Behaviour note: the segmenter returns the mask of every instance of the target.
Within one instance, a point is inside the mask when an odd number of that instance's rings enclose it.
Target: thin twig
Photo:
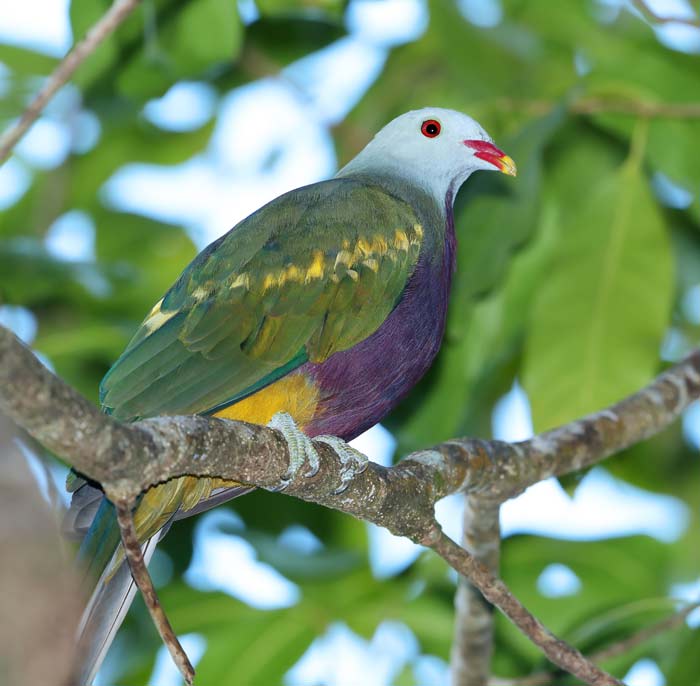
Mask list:
[[[650,7],[646,0],[632,0],[633,5],[648,19],[652,22],[658,24],[680,24],[700,28],[700,17],[691,18],[687,17],[668,16],[659,14]]]
[[[596,95],[597,96],[583,96],[564,104],[568,111],[575,114],[619,114],[652,118],[685,119],[695,119],[700,118],[700,102],[693,102],[673,103],[634,99]],[[529,100],[506,97],[502,97],[484,103],[484,107],[528,114],[535,116],[545,115],[555,109],[563,104],[552,100]]]
[[[586,97],[571,103],[569,110],[575,113],[588,114],[600,114],[604,113],[619,114],[626,114],[652,118],[656,117],[677,119],[700,118],[700,103],[669,103],[639,100],[609,99],[602,97]]]
[[[592,654],[591,658],[597,661],[602,661],[614,658],[624,654],[651,639],[661,634],[678,627],[683,624],[689,615],[695,610],[700,607],[700,600],[684,607],[673,614],[650,625],[639,630],[628,637],[599,650]]]
[[[164,644],[168,649],[172,658],[188,685],[192,685],[195,673],[193,667],[172,628],[159,600],[143,557],[142,549],[137,537],[133,520],[131,504],[118,501],[114,503],[126,557],[134,580],[142,595],[147,608]]]
[[[588,658],[597,663],[612,659],[625,654],[644,643],[661,634],[674,629],[682,625],[690,614],[700,607],[700,601],[686,605],[674,613],[638,631],[623,639],[592,653]],[[525,677],[512,679],[498,678],[493,678],[488,682],[490,686],[546,686],[551,684],[560,674],[552,672],[538,672]]]
[[[479,589],[486,599],[501,610],[511,621],[541,649],[551,662],[592,686],[624,686],[622,682],[600,668],[574,648],[553,634],[517,600],[502,580],[498,578],[483,564],[477,560],[443,533],[436,525],[432,536],[424,540],[425,544],[439,554],[453,568],[472,581]]]
[[[493,607],[466,577],[460,577],[455,598],[455,629],[451,653],[451,686],[486,686],[491,673],[491,660],[493,649]],[[467,551],[486,566],[494,576],[498,576],[500,549],[499,503],[481,499],[474,495],[465,497],[462,545]]]
[[[7,159],[18,142],[36,120],[50,100],[61,87],[67,83],[80,65],[126,18],[142,0],[116,0],[110,8],[88,31],[84,39],[78,43],[74,47],[64,58],[49,77],[44,85],[24,111],[16,124],[4,132],[0,139],[0,165]]]

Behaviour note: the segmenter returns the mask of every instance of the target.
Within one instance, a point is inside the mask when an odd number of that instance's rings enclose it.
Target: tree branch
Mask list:
[[[627,637],[596,651],[590,655],[590,659],[597,663],[621,656],[657,636],[661,634],[674,629],[682,625],[691,613],[700,607],[700,602],[693,602],[684,606],[669,616],[641,629]],[[547,686],[552,684],[559,675],[554,672],[538,672],[522,678],[508,679],[495,677],[489,680],[489,686]]]
[[[176,635],[159,601],[144,559],[142,549],[137,537],[132,514],[132,503],[122,502],[116,502],[115,507],[125,554],[133,579],[142,595],[145,604],[164,644],[168,650],[188,686],[192,685],[194,677],[194,669]]]
[[[74,654],[74,637],[84,599],[74,565],[58,536],[55,513],[44,499],[20,447],[20,437],[13,424],[0,413],[0,546],[3,555],[0,564],[0,683],[27,686],[42,686],[65,683],[70,673]]]
[[[0,165],[4,162],[10,155],[15,146],[39,116],[48,103],[60,88],[67,83],[80,65],[126,18],[142,0],[116,0],[110,8],[89,30],[86,35],[64,58],[49,77],[44,85],[24,111],[15,125],[6,130],[0,138]]]
[[[608,97],[600,95],[590,95],[573,99],[567,102],[563,102],[544,99],[538,100],[533,100],[502,97],[486,102],[484,106],[500,111],[504,110],[538,116],[546,115],[556,108],[562,106],[574,114],[619,114],[651,118],[686,119],[695,119],[700,118],[700,102],[686,102],[674,103],[622,98],[618,96]]]
[[[696,17],[692,18],[661,15],[654,11],[648,4],[646,0],[632,0],[632,4],[637,8],[642,15],[652,22],[658,24],[668,24],[672,23],[681,24],[693,27],[700,28],[700,18]]]
[[[460,576],[455,599],[455,630],[451,654],[451,686],[487,686],[491,672],[491,660],[493,649],[493,607],[466,577]],[[463,547],[477,560],[483,564],[494,576],[498,576],[500,548],[499,504],[473,495],[465,498],[465,507],[463,521]]]
[[[539,647],[552,662],[587,683],[596,686],[624,686],[622,682],[608,674],[582,655],[579,651],[555,636],[514,597],[503,581],[499,579],[483,564],[478,561],[440,530],[438,535],[428,545],[454,568],[474,583],[488,601],[500,608],[510,620]]]
[[[603,411],[518,444],[470,439],[448,441],[431,450],[415,452],[390,469],[374,464],[352,479],[341,495],[335,492],[343,480],[344,464],[332,448],[323,442],[316,443],[322,466],[313,478],[297,477],[286,487],[286,493],[372,522],[432,548],[477,586],[484,596],[517,624],[557,665],[594,684],[620,684],[553,635],[516,600],[500,580],[440,531],[433,514],[435,501],[459,490],[498,503],[519,493],[528,486],[547,477],[581,469],[642,440],[669,425],[700,392],[700,350],[667,371],[641,391]],[[112,502],[129,501],[156,483],[181,475],[214,476],[274,490],[281,485],[290,465],[286,442],[276,430],[267,427],[206,417],[161,417],[124,425],[105,415],[52,373],[8,330],[0,326],[0,409],[56,454],[69,456],[74,467],[99,482]]]
[[[700,397],[700,349],[656,378],[647,387],[607,409],[519,443],[454,438],[431,449],[412,453],[390,469],[374,463],[351,481],[348,489],[339,496],[333,494],[342,480],[343,464],[327,443],[316,443],[323,467],[314,478],[298,478],[289,484],[286,493],[374,522],[404,536],[416,530],[415,515],[446,495],[460,491],[499,501],[514,497],[531,485],[546,478],[580,470],[645,439],[670,425],[692,401]],[[57,455],[69,456],[74,467],[102,484],[118,500],[129,500],[153,485],[181,475],[214,476],[272,489],[278,488],[288,470],[289,458],[286,442],[276,430],[263,426],[203,416],[161,417],[124,425],[111,419],[51,372],[9,331],[0,325],[0,409]]]

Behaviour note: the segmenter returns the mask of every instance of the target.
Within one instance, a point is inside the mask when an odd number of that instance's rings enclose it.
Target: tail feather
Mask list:
[[[134,598],[137,589],[120,545],[120,533],[113,505],[103,497],[88,531],[83,540],[79,554],[85,570],[85,585],[92,586],[98,580],[89,602],[83,614],[78,630],[78,669],[75,676],[78,686],[89,686],[97,674]],[[205,511],[221,503],[249,492],[254,489],[245,485],[219,489],[187,511],[177,511],[165,525],[142,545],[144,558],[147,564],[154,554],[157,544],[168,531],[173,521]],[[84,507],[85,497],[74,502],[76,510]],[[69,524],[78,519],[75,515]]]
[[[122,623],[133,600],[137,589],[126,560],[122,560],[115,572],[110,569],[112,565],[107,565],[102,574],[81,619],[78,631],[78,644],[79,670],[76,675],[77,683],[81,686],[87,686],[92,683]],[[147,564],[155,551],[160,534],[156,534],[143,545],[144,558]]]

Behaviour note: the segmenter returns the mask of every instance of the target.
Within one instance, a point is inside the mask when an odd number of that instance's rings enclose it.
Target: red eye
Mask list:
[[[441,130],[441,126],[439,122],[432,119],[430,119],[423,122],[421,126],[421,131],[423,135],[429,138],[435,138],[440,134]]]

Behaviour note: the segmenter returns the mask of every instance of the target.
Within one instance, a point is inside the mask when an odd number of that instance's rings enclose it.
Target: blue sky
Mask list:
[[[206,83],[181,83],[145,107],[143,116],[165,130],[191,130],[216,117],[215,130],[207,149],[182,165],[167,167],[140,164],[123,167],[101,188],[102,201],[111,206],[183,225],[201,248],[268,200],[289,189],[331,176],[338,168],[329,128],[343,119],[379,75],[391,47],[418,37],[427,27],[428,13],[424,0],[363,0],[353,3],[346,17],[349,36],[287,67],[278,77],[262,79],[219,97]],[[639,533],[673,542],[685,531],[690,513],[676,498],[648,493],[618,481],[600,467],[587,475],[572,499],[554,479],[538,484],[501,508],[503,536],[526,532],[572,540],[588,540]],[[419,644],[406,626],[385,621],[370,640],[357,636],[341,623],[329,626],[287,676],[289,686],[362,684],[384,686],[408,664],[424,684],[447,683],[447,666],[435,657],[420,655]],[[241,530],[247,525],[232,513],[215,511],[199,520],[193,561],[185,579],[201,589],[220,589],[258,608],[286,607],[298,601],[300,589],[257,558],[254,549],[241,537],[218,530],[222,521]],[[0,210],[16,201],[27,187],[35,170],[56,167],[73,148],[88,149],[100,141],[99,120],[88,111],[82,111],[79,140],[70,137],[61,115],[80,98],[70,86],[64,89],[18,147],[16,156],[0,168]],[[0,4],[0,41],[28,46],[56,57],[64,54],[72,42],[66,0],[25,0]],[[94,259],[94,224],[83,212],[69,212],[54,223],[45,239],[48,250],[65,260]],[[381,578],[398,573],[418,556],[422,549],[377,527],[367,526],[372,571]],[[520,440],[533,435],[527,396],[517,384],[497,405],[492,419],[495,438]],[[574,572],[554,560],[543,571],[537,586],[544,595],[564,596],[578,591],[580,583]],[[464,19],[483,26],[498,24],[503,14],[498,0],[460,0]],[[380,426],[355,441],[375,461],[387,464],[395,448],[392,436]],[[657,30],[660,40],[681,50],[700,50],[700,32],[672,23]],[[0,319],[30,343],[36,334],[37,320],[25,309],[1,306]],[[455,496],[438,503],[438,516],[450,535],[459,539],[462,499]],[[661,686],[663,679],[653,661],[640,661],[626,678],[630,686]],[[166,654],[161,653],[157,662],[151,686],[172,686],[180,682]],[[281,537],[280,545],[321,546],[309,531],[291,526]],[[700,447],[700,405],[696,404],[685,414],[684,425],[687,437]],[[655,10],[683,15],[691,11],[685,0],[654,0]],[[685,308],[700,322],[700,284],[686,295]],[[206,649],[204,638],[190,634],[184,641],[195,662]],[[660,191],[668,194],[669,204],[689,201],[659,179]],[[253,0],[241,1],[242,14],[250,20],[257,16]],[[698,588],[691,583],[674,591],[689,596],[698,593]],[[618,1],[601,0],[601,5],[618,6]],[[110,685],[108,668],[100,683]],[[0,96],[5,73],[0,67]],[[266,164],[274,151],[274,164]]]

